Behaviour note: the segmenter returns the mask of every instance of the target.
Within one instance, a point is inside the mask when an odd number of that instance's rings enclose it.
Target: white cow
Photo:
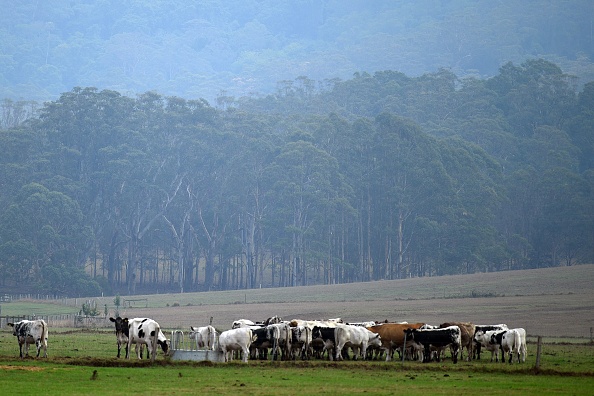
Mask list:
[[[327,320],[310,320],[294,319],[289,322],[290,327],[304,326],[308,327],[311,331],[315,327],[335,328],[339,323],[335,321]]]
[[[252,326],[256,326],[256,322],[255,324],[253,321],[246,319],[238,319],[232,323],[232,329],[249,327]]]
[[[147,347],[147,352],[153,361],[156,357],[158,346],[161,346],[164,353],[167,353],[168,349],[167,339],[163,333],[159,324],[151,318],[134,318],[128,320],[129,331],[128,342],[128,347],[126,352],[126,358],[129,359],[130,346],[133,344],[146,345]],[[141,359],[141,347],[136,350],[138,359]]]
[[[502,360],[504,362],[505,352],[509,353],[509,363],[512,363],[515,355],[519,364],[520,361],[525,362],[527,352],[526,341],[526,331],[522,328],[516,328],[503,331],[492,335],[492,339],[494,338],[501,347],[503,353]]]
[[[353,352],[353,359],[357,360],[358,358],[365,359],[368,346],[371,338],[375,346],[381,343],[379,334],[374,333],[363,327],[359,326],[344,325],[340,325],[335,328],[336,354],[336,360],[342,360],[342,352],[345,347],[350,347]]]
[[[211,350],[216,350],[216,342],[218,337],[218,333],[214,327],[210,325],[206,326],[196,328],[191,326],[190,328],[191,330],[189,337],[195,340],[197,349],[204,348]]]
[[[47,357],[47,349],[48,327],[45,321],[41,319],[35,320],[24,320],[14,323],[8,323],[9,326],[13,327],[13,335],[16,336],[19,344],[20,353],[20,357],[23,358],[23,345],[25,348],[25,356],[28,356],[29,344],[36,344],[38,358],[42,347],[44,351],[43,357]]]
[[[250,328],[237,328],[221,332],[219,338],[219,348],[224,354],[226,363],[230,360],[228,353],[234,351],[242,351],[242,362],[248,362],[249,348],[254,339],[252,331]]]

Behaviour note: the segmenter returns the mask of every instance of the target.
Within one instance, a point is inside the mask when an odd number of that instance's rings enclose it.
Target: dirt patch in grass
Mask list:
[[[12,370],[31,371],[43,371],[44,369],[45,368],[33,366],[22,366],[4,365],[0,365],[0,371],[5,370]]]

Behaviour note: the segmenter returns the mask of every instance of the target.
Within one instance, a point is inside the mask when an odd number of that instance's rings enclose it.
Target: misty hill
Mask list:
[[[184,0],[146,1],[85,1],[70,2],[20,1],[3,8],[0,22],[0,98],[43,101],[53,99],[77,86],[114,90],[131,95],[153,90],[161,94],[192,99],[207,98],[211,103],[219,96],[241,97],[272,93],[284,88],[282,83],[303,76],[322,86],[335,79],[349,79],[355,72],[398,71],[410,76],[417,76],[446,68],[461,78],[470,76],[482,78],[494,76],[506,62],[523,63],[526,59],[543,58],[558,64],[564,72],[579,77],[581,82],[593,80],[594,38],[592,32],[593,2],[588,0],[556,1],[464,1],[446,2],[431,0],[385,1],[335,0],[313,1],[238,0],[189,2]]]

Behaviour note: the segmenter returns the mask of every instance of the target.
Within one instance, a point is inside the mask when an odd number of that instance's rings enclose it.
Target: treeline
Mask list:
[[[280,84],[279,94],[258,98],[226,99],[214,107],[204,100],[187,100],[148,92],[133,98],[108,90],[76,88],[26,114],[34,105],[4,101],[2,115],[22,114],[18,122],[3,119],[0,134],[0,284],[4,290],[26,287],[44,293],[75,296],[156,291],[190,291],[338,283],[578,264],[594,259],[594,82],[579,87],[555,65],[540,59],[518,65],[506,64],[495,77],[486,80],[460,79],[446,69],[412,78],[397,72],[357,73],[353,79],[323,86],[305,77]]]

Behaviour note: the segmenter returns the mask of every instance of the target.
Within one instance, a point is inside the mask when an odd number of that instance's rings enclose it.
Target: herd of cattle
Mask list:
[[[398,352],[399,358],[426,362],[442,360],[449,349],[453,363],[458,362],[458,354],[461,360],[466,349],[466,360],[480,359],[481,347],[491,352],[491,360],[499,361],[499,354],[501,350],[501,361],[510,361],[525,362],[527,352],[526,345],[526,331],[522,328],[509,329],[506,324],[488,325],[477,325],[466,322],[452,322],[434,326],[423,323],[383,323],[373,322],[345,323],[340,319],[319,320],[313,321],[295,319],[287,322],[276,316],[259,323],[243,319],[232,322],[231,329],[219,333],[213,326],[190,327],[190,339],[196,343],[196,348],[223,352],[225,361],[232,359],[235,351],[245,363],[249,359],[268,359],[269,353],[272,359],[290,360],[295,359],[326,358],[332,360],[355,359],[384,359],[390,362]],[[137,357],[141,360],[145,346],[148,358],[155,359],[159,346],[166,355],[170,344],[156,321],[148,318],[123,318],[119,317],[109,319],[114,323],[117,340],[117,357],[121,357],[121,348],[125,347],[125,357],[129,358],[130,348],[134,344]],[[28,355],[29,344],[36,344],[38,358],[42,348],[47,358],[48,325],[42,320],[24,320],[16,323],[9,323],[18,341],[21,358]]]

